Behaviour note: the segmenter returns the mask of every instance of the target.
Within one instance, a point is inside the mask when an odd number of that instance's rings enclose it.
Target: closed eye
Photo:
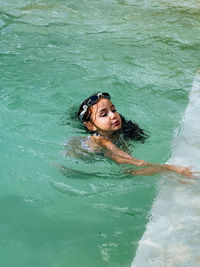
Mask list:
[[[106,112],[105,113],[101,113],[100,116],[101,117],[105,117],[109,114]],[[113,113],[118,112],[116,111],[118,110],[115,109],[111,110]]]
[[[104,117],[107,116],[107,113],[104,113],[100,114],[100,117]]]

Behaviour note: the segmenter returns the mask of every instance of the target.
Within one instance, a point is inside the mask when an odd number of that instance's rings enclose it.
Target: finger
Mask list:
[[[124,173],[128,175],[129,173],[130,175],[133,170],[134,169],[127,169],[129,168],[125,169],[124,168]]]
[[[178,178],[178,182],[182,184],[188,184],[190,182],[186,181],[183,181],[179,179]]]
[[[192,174],[194,173],[187,175],[186,174],[186,178],[191,179],[197,179],[199,177]]]

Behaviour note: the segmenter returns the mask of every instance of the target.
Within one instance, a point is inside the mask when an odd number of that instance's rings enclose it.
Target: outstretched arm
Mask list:
[[[139,167],[145,167],[143,168],[138,170],[134,170],[130,172],[131,174],[135,175],[139,175],[143,176],[147,175],[151,175],[159,173],[170,172],[175,172],[179,174],[181,174],[188,177],[193,177],[193,173],[190,168],[186,168],[181,166],[164,164],[155,164],[149,163],[139,159],[133,158],[132,156],[120,149],[109,140],[103,137],[95,137],[95,142],[104,149],[104,152],[105,156],[115,161],[116,163],[121,164],[130,164]]]
[[[152,175],[159,173],[170,172],[174,172],[183,175],[187,177],[195,178],[194,174],[196,174],[191,171],[191,167],[184,167],[175,165],[161,164],[151,164],[151,166],[146,166],[148,167],[137,170],[131,170],[129,173],[133,175],[149,176]]]
[[[129,164],[140,167],[150,165],[150,163],[148,163],[143,160],[137,159],[133,157],[124,151],[120,149],[109,140],[103,137],[93,137],[95,138],[94,140],[98,145],[99,146],[103,148],[103,152],[105,156],[111,159],[117,163],[120,164]]]

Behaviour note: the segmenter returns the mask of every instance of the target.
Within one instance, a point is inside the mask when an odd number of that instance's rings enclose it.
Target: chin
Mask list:
[[[116,127],[118,131],[119,130],[122,128],[122,125],[120,125]]]

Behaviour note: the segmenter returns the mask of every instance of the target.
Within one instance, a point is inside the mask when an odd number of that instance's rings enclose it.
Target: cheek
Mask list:
[[[118,113],[118,118],[117,118],[120,122],[122,128],[122,120],[120,115]]]
[[[109,119],[106,117],[100,117],[97,121],[98,125],[103,128],[104,127],[110,123]]]
[[[121,123],[122,119],[121,121],[121,115],[120,117],[119,113],[117,113],[117,118]]]
[[[104,124],[108,123],[108,118],[106,117],[101,117],[100,119],[99,117],[99,122],[100,124]]]

